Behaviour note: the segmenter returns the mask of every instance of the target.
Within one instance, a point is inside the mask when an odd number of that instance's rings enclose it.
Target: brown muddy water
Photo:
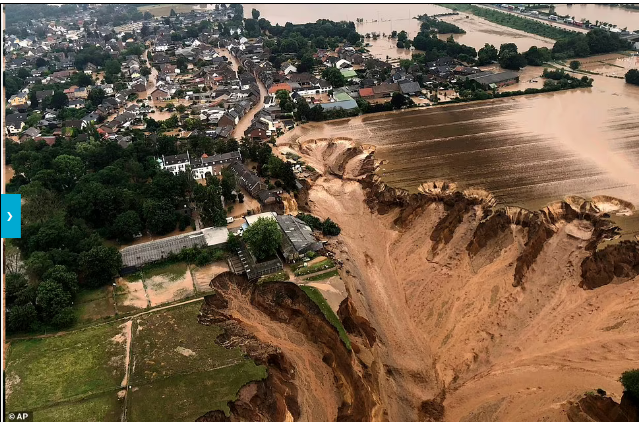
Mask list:
[[[625,27],[632,31],[639,29],[639,10],[626,9],[619,7],[614,7],[604,4],[594,4],[574,4],[570,5],[564,4],[559,4],[555,5],[555,12],[559,15],[568,15],[573,16],[577,20],[586,19],[594,23],[598,20],[604,22],[615,25],[622,29]]]
[[[421,14],[451,13],[451,10],[432,4],[372,4],[368,5],[346,4],[289,4],[285,5],[273,4],[244,4],[245,17],[250,17],[252,8],[259,10],[262,17],[274,24],[284,25],[288,22],[297,23],[315,22],[319,19],[328,19],[336,21],[346,20],[355,22],[359,17],[365,20],[361,23],[356,23],[356,30],[363,35],[367,33],[389,34],[393,31],[406,30],[410,39],[416,36],[420,27],[420,22],[413,18]],[[478,49],[489,43],[498,47],[503,43],[515,42],[520,50],[528,50],[532,45],[551,47],[554,41],[494,24],[480,18],[465,14],[460,16],[443,18],[449,22],[453,22],[468,33],[453,36],[460,42]],[[366,41],[371,43],[370,52],[379,58],[410,58],[412,51],[404,49],[398,49],[393,45],[397,42],[381,38],[375,41],[371,39]],[[445,39],[450,35],[441,35],[440,38]]]
[[[588,198],[597,195],[607,195],[631,201],[639,209],[639,87],[628,85],[622,80],[595,75],[595,84],[592,88],[405,111],[368,115],[320,124],[308,124],[294,129],[289,139],[303,140],[316,138],[339,137],[349,138],[359,143],[376,145],[376,159],[383,160],[377,172],[387,184],[415,192],[421,183],[434,180],[452,180],[462,188],[483,188],[493,193],[500,204],[515,205],[536,210],[551,202],[573,194]],[[627,235],[639,234],[639,218],[635,216],[623,221]]]

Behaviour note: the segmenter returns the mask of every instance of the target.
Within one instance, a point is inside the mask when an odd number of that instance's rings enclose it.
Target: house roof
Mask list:
[[[289,92],[293,92],[291,86],[287,83],[277,83],[279,84],[275,84],[269,88],[268,93],[275,93],[279,90],[285,90]]]
[[[416,93],[421,91],[421,88],[418,82],[407,82],[405,83],[400,83],[399,88],[400,86],[400,92],[404,94]]]
[[[363,88],[359,90],[360,97],[367,97],[372,96],[374,95],[374,91],[373,88]]]
[[[503,71],[505,72],[496,73],[484,72],[476,74],[472,76],[468,77],[468,79],[473,80],[485,85],[495,84],[509,80],[511,80],[519,77],[518,73],[511,71]]]

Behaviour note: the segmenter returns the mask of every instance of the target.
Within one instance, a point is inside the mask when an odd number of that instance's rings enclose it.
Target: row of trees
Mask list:
[[[324,235],[335,236],[339,235],[342,229],[334,222],[329,218],[326,219],[322,222],[320,218],[317,217],[310,214],[298,213],[295,217],[303,221],[310,227],[314,230],[321,231]]]
[[[435,31],[440,34],[464,34],[467,32],[456,25],[430,17],[426,14],[420,15],[417,19],[421,22],[420,29],[421,32],[426,33],[433,31]]]

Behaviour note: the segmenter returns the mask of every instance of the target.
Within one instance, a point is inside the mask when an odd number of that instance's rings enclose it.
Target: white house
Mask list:
[[[297,68],[290,62],[288,61],[284,63],[283,62],[281,68],[285,75],[287,75],[291,73],[295,73],[297,72]]]

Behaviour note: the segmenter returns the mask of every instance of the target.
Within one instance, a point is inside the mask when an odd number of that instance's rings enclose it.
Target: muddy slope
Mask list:
[[[632,422],[639,421],[639,404],[633,402],[627,393],[624,393],[619,404],[611,398],[593,394],[585,396],[575,403],[569,405],[567,412],[567,417],[570,422]]]
[[[241,390],[238,400],[231,404],[231,417],[227,418],[220,412],[211,412],[200,418],[199,422],[228,420],[273,421],[314,421],[318,420],[353,421],[369,421],[376,412],[376,400],[369,373],[364,365],[360,364],[356,355],[345,347],[337,331],[325,318],[319,309],[297,285],[289,283],[250,284],[245,278],[226,272],[212,280],[213,295],[207,296],[199,317],[200,324],[221,324],[226,332],[217,340],[224,346],[242,348],[244,352],[258,363],[268,367],[268,379],[248,385]],[[349,329],[369,334],[368,341],[374,341],[374,331],[369,331],[367,320],[352,314]]]
[[[380,403],[388,420],[416,421],[421,420],[473,421],[480,420],[567,420],[561,404],[581,397],[585,391],[604,387],[614,399],[621,396],[618,374],[639,364],[639,291],[637,242],[621,243],[596,252],[598,242],[617,232],[602,212],[612,200],[600,197],[597,203],[571,198],[536,211],[513,207],[496,207],[490,195],[481,191],[459,191],[452,183],[438,182],[425,183],[415,195],[386,185],[370,171],[377,166],[370,150],[352,145],[342,139],[306,142],[297,149],[307,162],[324,173],[304,192],[305,207],[322,218],[331,217],[342,227],[342,234],[327,246],[344,262],[343,276],[350,298],[349,312],[339,312],[345,322],[353,312],[369,321],[377,339],[370,349],[372,379],[377,379]]]

